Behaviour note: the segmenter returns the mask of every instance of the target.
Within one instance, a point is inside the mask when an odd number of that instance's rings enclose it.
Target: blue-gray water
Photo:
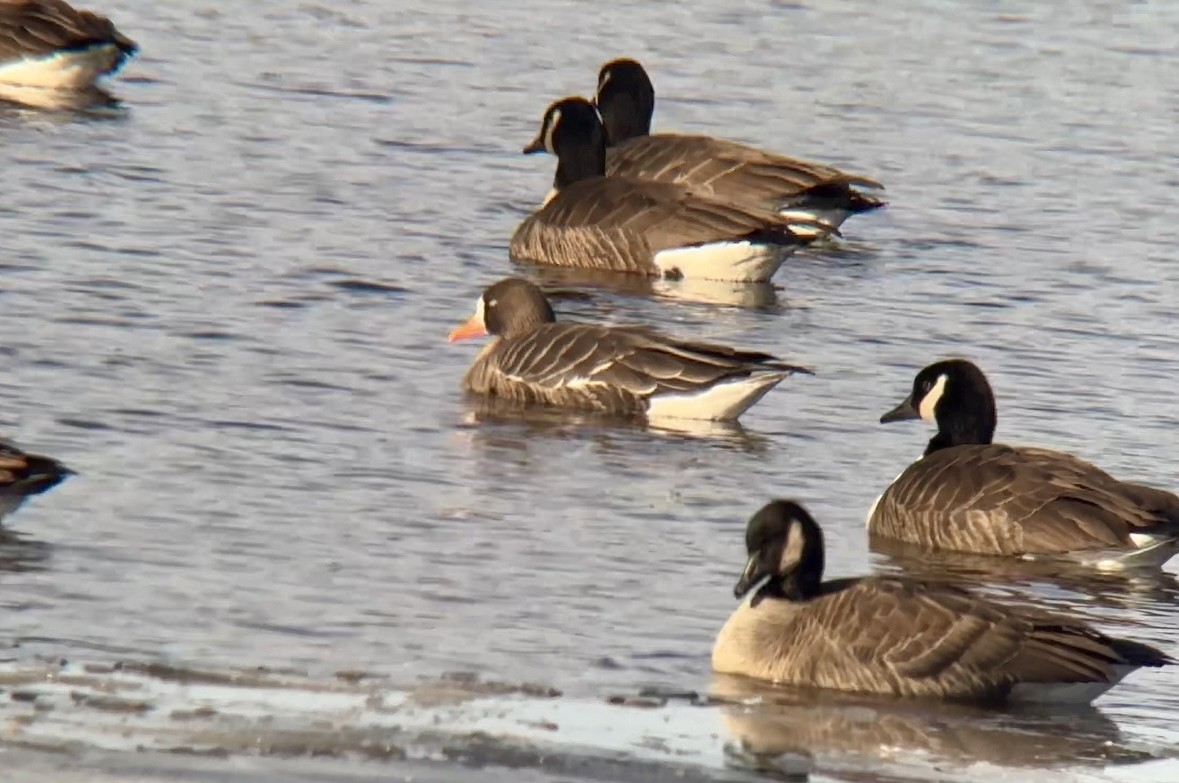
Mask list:
[[[354,669],[407,684],[457,670],[504,682],[539,681],[587,703],[654,684],[706,691],[711,639],[731,610],[746,517],[773,494],[804,499],[827,529],[830,572],[849,575],[887,564],[868,552],[862,519],[873,498],[924,447],[925,425],[877,425],[923,364],[950,353],[976,358],[997,388],[1002,439],[1070,450],[1120,475],[1175,488],[1174,383],[1179,374],[1176,190],[1176,5],[906,2],[703,3],[415,0],[318,3],[102,0],[101,8],[144,49],[113,86],[126,108],[109,119],[0,109],[4,198],[0,204],[0,423],[6,436],[62,459],[81,474],[7,520],[19,539],[0,546],[0,644],[14,678],[64,658],[77,665],[159,662],[205,670],[296,669],[317,683]],[[553,158],[519,155],[551,98],[592,91],[599,64],[621,54],[641,58],[656,81],[658,129],[703,131],[838,165],[885,181],[888,209],[849,221],[837,249],[801,253],[780,272],[770,296],[712,286],[658,286],[653,293],[593,286],[590,298],[558,301],[561,317],[649,323],[673,333],[771,350],[818,371],[788,380],[746,416],[743,438],[702,438],[550,419],[528,423],[480,419],[458,385],[478,346],[446,344],[446,332],[469,314],[481,287],[514,271],[505,254],[510,231],[550,186]],[[1039,730],[1049,741],[1075,732],[1050,722],[956,754],[928,739],[930,720],[880,742],[908,760],[896,780],[1003,774],[1041,780],[1050,756],[1066,780],[1174,780],[1178,762],[1110,767],[1082,764],[1070,745],[1029,759],[1011,750]],[[1105,629],[1174,650],[1176,584],[1169,578],[1093,589],[1043,582],[999,588],[1084,613]],[[1098,702],[1090,751],[1108,740],[1149,756],[1171,756],[1179,671],[1139,672]],[[83,707],[38,736],[92,739]],[[683,735],[669,756],[714,752]],[[814,741],[813,753],[838,760],[845,749]],[[0,746],[21,744],[21,730],[7,722]],[[0,715],[29,707],[0,695]]]

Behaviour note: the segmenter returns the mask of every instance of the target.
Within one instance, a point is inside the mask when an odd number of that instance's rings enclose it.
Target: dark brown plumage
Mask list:
[[[769,153],[747,145],[702,135],[650,133],[656,93],[642,64],[630,59],[619,59],[605,63],[599,71],[596,101],[608,137],[606,175],[687,185],[696,193],[724,201],[821,219],[837,228],[848,216],[884,206],[881,200],[855,190],[855,186],[878,189],[883,185],[870,178],[849,174],[829,166]]]
[[[1131,670],[1173,663],[1167,655],[1145,644],[1107,637],[1079,621],[1065,616],[1006,608],[945,584],[879,576],[822,582],[824,562],[822,534],[816,522],[797,502],[779,500],[767,505],[750,520],[746,534],[748,561],[736,588],[738,596],[754,591],[723,627],[713,649],[713,668],[720,673],[739,674],[799,686],[888,695],[985,702],[1018,701],[1088,702],[1118,682]]]
[[[29,496],[43,493],[56,486],[73,472],[57,461],[48,457],[24,452],[11,443],[0,441],[0,519],[19,508]]]
[[[468,391],[525,404],[588,410],[623,416],[658,414],[670,406],[677,417],[734,420],[789,374],[809,370],[782,362],[771,355],[704,343],[674,340],[647,328],[566,323],[557,323],[547,300],[536,286],[520,278],[507,278],[485,290],[471,319],[451,334],[452,341],[489,333],[497,337],[476,360],[463,379]]]
[[[938,549],[994,555],[1083,555],[1088,551],[1122,550],[1111,563],[1159,565],[1179,550],[1179,498],[1171,492],[1118,480],[1096,466],[1067,453],[1032,447],[1015,447],[992,443],[997,417],[993,393],[982,371],[966,360],[946,360],[931,365],[917,374],[910,397],[882,418],[882,422],[921,418],[937,422],[938,432],[930,441],[923,457],[908,467],[885,491],[868,517],[870,533]]]
[[[41,56],[64,50],[73,50],[103,44],[113,44],[118,52],[109,69],[114,71],[126,58],[134,55],[138,48],[135,42],[120,33],[109,19],[91,12],[75,9],[62,0],[0,0],[0,62],[30,56]]]
[[[785,219],[771,212],[707,198],[681,185],[605,176],[605,136],[594,107],[582,98],[567,98],[548,106],[538,137],[524,152],[550,151],[558,157],[554,197],[520,224],[509,243],[513,260],[653,275],[708,277],[717,279],[759,281],[768,280],[791,252],[812,240],[795,234]],[[721,245],[725,248],[709,257],[689,258],[692,265],[663,260],[666,251]],[[820,235],[832,229],[804,219],[793,224],[806,225]],[[748,243],[735,258],[728,250],[739,243]]]

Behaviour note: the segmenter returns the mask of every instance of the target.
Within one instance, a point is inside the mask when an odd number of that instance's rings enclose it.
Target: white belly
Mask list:
[[[691,247],[667,249],[654,254],[654,263],[665,275],[745,282],[764,282],[770,280],[779,267],[793,251],[791,247],[740,240],[731,242],[720,242]]]

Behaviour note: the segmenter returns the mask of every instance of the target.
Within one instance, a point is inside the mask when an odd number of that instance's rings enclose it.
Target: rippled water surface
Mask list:
[[[646,709],[603,701],[651,687],[716,693],[707,665],[712,638],[731,610],[746,517],[773,494],[802,498],[825,526],[832,574],[898,565],[868,551],[862,518],[874,497],[925,445],[925,425],[878,426],[923,364],[950,353],[980,361],[1000,395],[1000,437],[1074,451],[1120,475],[1175,488],[1174,386],[1179,370],[1175,131],[1179,110],[1175,4],[901,2],[619,3],[356,0],[334,3],[102,0],[101,6],[144,50],[113,87],[126,106],[104,117],[0,109],[4,197],[0,206],[0,425],[23,446],[56,455],[80,474],[12,516],[0,553],[3,763],[36,779],[88,766],[113,779],[230,774],[216,758],[127,756],[132,749],[204,748],[252,758],[261,745],[224,740],[280,717],[298,737],[382,736],[381,706],[416,682],[540,683],[563,694],[493,688],[495,727],[457,709],[437,719],[465,731],[528,735],[693,767],[702,777],[743,774],[724,743],[811,755],[818,779],[1174,780],[1179,671],[1139,672],[1079,717],[954,716],[880,707],[788,706],[760,718],[660,696]],[[798,254],[767,289],[577,280],[525,271],[552,286],[590,294],[556,299],[561,317],[648,323],[677,334],[771,350],[818,371],[786,381],[723,437],[646,431],[556,417],[523,420],[486,415],[460,394],[459,379],[478,347],[444,342],[484,286],[514,270],[505,253],[512,228],[549,188],[553,158],[520,155],[549,99],[593,89],[599,63],[619,54],[642,58],[658,88],[657,127],[708,132],[839,165],[885,181],[889,208],[848,222],[837,246]],[[1108,629],[1174,650],[1177,585],[1170,577],[1101,583],[1004,576],[990,590],[1072,608]],[[381,778],[390,760],[341,740],[341,757],[307,766],[233,766],[242,780]],[[523,770],[504,781],[579,774],[604,779],[658,779],[651,770],[544,766],[511,756]],[[116,662],[208,672],[201,689],[157,671],[111,671]],[[241,683],[225,672],[293,671],[298,683]],[[35,749],[62,745],[115,756],[41,757]],[[414,735],[426,761],[455,758]],[[368,674],[341,694],[340,671]]]

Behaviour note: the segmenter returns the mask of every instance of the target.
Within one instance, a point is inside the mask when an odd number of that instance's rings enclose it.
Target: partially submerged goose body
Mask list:
[[[992,442],[997,420],[994,395],[983,372],[969,361],[954,359],[933,363],[916,375],[909,397],[880,419],[884,423],[921,418],[938,426],[921,459],[913,463],[887,488],[868,515],[870,533],[935,549],[990,555],[1061,556],[1084,560],[1103,568],[1119,568],[1132,565],[1159,566],[1179,550],[1179,498],[1171,492],[1118,480],[1094,465],[1069,454],[1040,448],[1008,446]]]
[[[72,108],[110,101],[110,96],[97,86],[98,80],[116,73],[138,50],[137,44],[119,32],[109,19],[88,11],[77,10],[62,0],[0,0],[0,100],[42,108]]]
[[[556,322],[551,306],[536,285],[519,278],[507,278],[487,288],[477,302],[474,316],[450,333],[450,341],[491,334],[496,338],[479,356],[464,377],[464,387],[474,393],[522,404],[592,411],[619,416],[720,421],[734,421],[791,373],[810,371],[783,362],[767,354],[669,338],[646,328]]]
[[[599,71],[596,101],[608,138],[606,175],[687,185],[696,193],[721,200],[779,212],[785,217],[816,221],[838,229],[848,217],[884,207],[885,202],[856,188],[882,189],[882,185],[873,179],[840,171],[833,167],[766,152],[745,144],[698,134],[650,133],[655,104],[655,90],[642,64],[626,58],[609,61]],[[795,229],[798,233],[807,233],[804,225]]]
[[[1106,636],[1073,617],[1005,607],[946,584],[900,578],[868,577],[823,581],[824,555],[822,531],[803,507],[795,502],[779,500],[767,505],[751,518],[745,535],[748,560],[734,593],[749,596],[723,626],[713,647],[712,666],[719,673],[741,675],[794,686],[903,697],[919,697],[983,703],[1089,703],[1135,669],[1173,664],[1171,657],[1148,645]]]
[[[703,196],[684,185],[605,176],[605,135],[594,106],[582,98],[567,98],[548,106],[538,138],[524,149],[525,153],[548,151],[558,156],[553,195],[517,228],[508,247],[513,260],[578,268],[617,271],[660,277],[767,282],[794,251],[833,229],[813,220],[790,222],[770,211],[736,205]],[[802,222],[811,234],[804,238],[791,229]]]
[[[27,453],[8,442],[0,441],[0,520],[17,510],[31,496],[44,493],[58,485],[73,472],[58,461],[42,455]]]

